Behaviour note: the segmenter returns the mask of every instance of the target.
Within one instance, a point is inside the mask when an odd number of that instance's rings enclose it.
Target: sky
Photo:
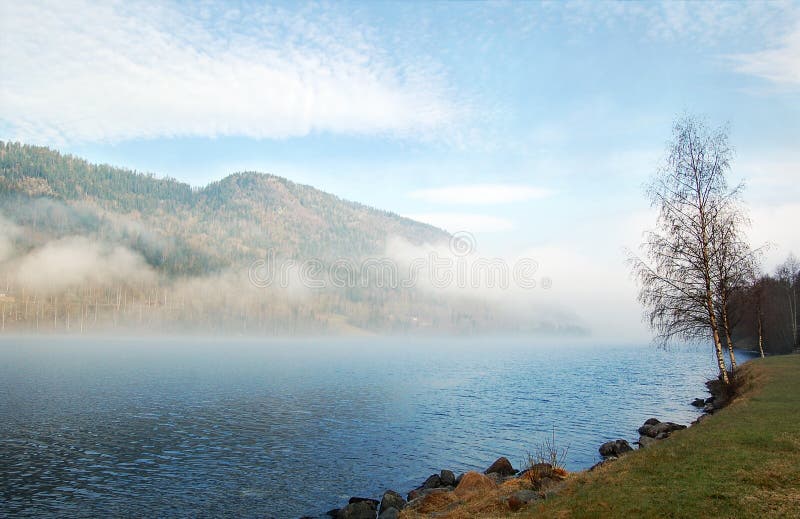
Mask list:
[[[0,140],[46,145],[87,159],[175,178],[200,186],[242,170],[267,172],[453,231],[473,232],[479,251],[489,257],[534,258],[553,283],[546,299],[573,308],[596,333],[637,338],[647,335],[624,258],[655,220],[641,188],[663,160],[673,121],[684,113],[704,117],[710,126],[727,125],[735,153],[730,177],[746,182],[744,197],[753,224],[748,234],[755,245],[771,243],[763,262],[768,272],[790,252],[800,253],[800,2],[435,2],[283,3],[0,1]]]

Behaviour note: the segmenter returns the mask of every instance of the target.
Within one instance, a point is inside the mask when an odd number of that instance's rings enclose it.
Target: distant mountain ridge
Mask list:
[[[251,172],[235,173],[199,189],[171,178],[164,178],[106,165],[99,165],[43,147],[0,141],[0,210],[21,226],[36,225],[38,231],[51,237],[67,234],[86,234],[122,243],[143,254],[153,267],[166,269],[172,274],[195,274],[231,266],[242,266],[271,252],[280,257],[298,259],[317,258],[326,263],[341,258],[360,258],[383,253],[388,236],[397,236],[415,244],[444,242],[450,237],[446,232],[432,226],[364,205],[273,175]],[[47,210],[31,216],[31,207],[41,206],[41,199],[60,201],[73,210],[61,211],[49,222]],[[109,230],[109,221],[129,220],[123,229]],[[154,250],[154,242],[160,242],[160,249]]]

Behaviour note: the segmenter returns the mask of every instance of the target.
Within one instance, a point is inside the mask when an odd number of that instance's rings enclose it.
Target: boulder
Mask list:
[[[704,413],[712,414],[716,409],[715,405],[712,403],[707,403],[703,408]]]
[[[334,518],[338,516],[338,512],[341,510],[337,508],[329,510],[324,514],[326,515]]]
[[[484,472],[484,474],[490,474],[495,473],[501,476],[510,476],[516,474],[518,471],[512,467],[511,463],[508,459],[504,457],[500,457],[487,468]]]
[[[422,487],[418,487],[418,488],[411,490],[407,495],[407,501],[410,502],[422,497],[424,489]]]
[[[440,477],[438,474],[434,474],[429,476],[423,484],[410,492],[407,497],[409,502],[422,496],[423,491],[432,489],[441,488],[443,485]]]
[[[455,475],[452,471],[448,470],[441,470],[439,477],[442,485],[445,486],[451,486],[456,487],[456,479]]]
[[[371,498],[359,497],[351,497],[348,502],[348,504],[352,504],[362,502],[367,502],[374,506],[377,510],[378,504],[379,506],[379,501]]]
[[[540,496],[536,491],[525,489],[514,492],[508,499],[507,504],[511,511],[516,512],[531,502],[537,500]]]
[[[639,427],[638,432],[641,435],[650,436],[649,431],[655,426],[661,423],[660,421],[654,418],[649,418],[651,419],[647,419],[641,427]]]
[[[685,425],[678,424],[671,422],[661,422],[654,425],[644,425],[638,429],[641,436],[647,436],[652,438],[656,438],[663,433],[667,433],[667,437],[672,432],[686,428]]]
[[[398,509],[391,507],[383,511],[378,517],[378,519],[398,519],[400,513]]]
[[[440,477],[438,474],[434,474],[429,476],[420,488],[425,489],[438,488],[442,486],[442,482]]]
[[[671,422],[664,422],[653,426],[652,432],[655,433],[656,437],[664,433],[668,434],[678,430],[686,429],[685,425],[678,424]]]
[[[379,507],[379,513],[383,514],[382,513],[390,508],[393,508],[399,511],[403,509],[406,505],[406,501],[400,494],[396,492],[391,490],[387,490],[383,495]]]
[[[360,501],[349,504],[338,511],[337,519],[375,519],[377,512],[376,508],[373,502],[369,501]]]
[[[700,398],[695,398],[691,403],[691,405],[695,407],[702,408],[705,404],[706,403],[704,399]]]
[[[642,449],[646,448],[650,446],[656,442],[656,439],[653,438],[648,436],[640,436],[638,443],[640,449]]]
[[[467,494],[490,491],[497,488],[497,484],[487,476],[476,472],[471,471],[464,474],[454,491],[459,497]]]
[[[622,439],[606,442],[600,446],[599,451],[601,456],[606,457],[612,457],[610,456],[618,457],[633,450],[627,441]]]

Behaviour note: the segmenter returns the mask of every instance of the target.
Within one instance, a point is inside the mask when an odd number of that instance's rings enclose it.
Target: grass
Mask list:
[[[752,361],[743,366],[739,375],[744,381],[741,395],[725,409],[697,425],[675,433],[667,440],[591,472],[579,473],[571,477],[566,487],[553,498],[540,502],[517,515],[524,517],[563,517],[578,518],[635,517],[800,517],[800,355],[789,355]]]

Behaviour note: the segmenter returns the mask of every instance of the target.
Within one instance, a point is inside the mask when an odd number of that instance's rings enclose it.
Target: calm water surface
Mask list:
[[[207,517],[291,517],[319,513],[342,504],[352,495],[377,496],[388,487],[404,493],[444,467],[458,472],[483,468],[503,454],[517,466],[555,428],[558,443],[569,447],[568,469],[583,469],[598,461],[597,445],[612,438],[637,439],[636,428],[649,416],[688,424],[699,413],[687,403],[704,393],[703,380],[714,375],[714,360],[706,349],[685,348],[663,351],[647,346],[552,345],[515,340],[454,341],[448,340],[271,341],[72,339],[7,339],[0,340],[0,516]]]

